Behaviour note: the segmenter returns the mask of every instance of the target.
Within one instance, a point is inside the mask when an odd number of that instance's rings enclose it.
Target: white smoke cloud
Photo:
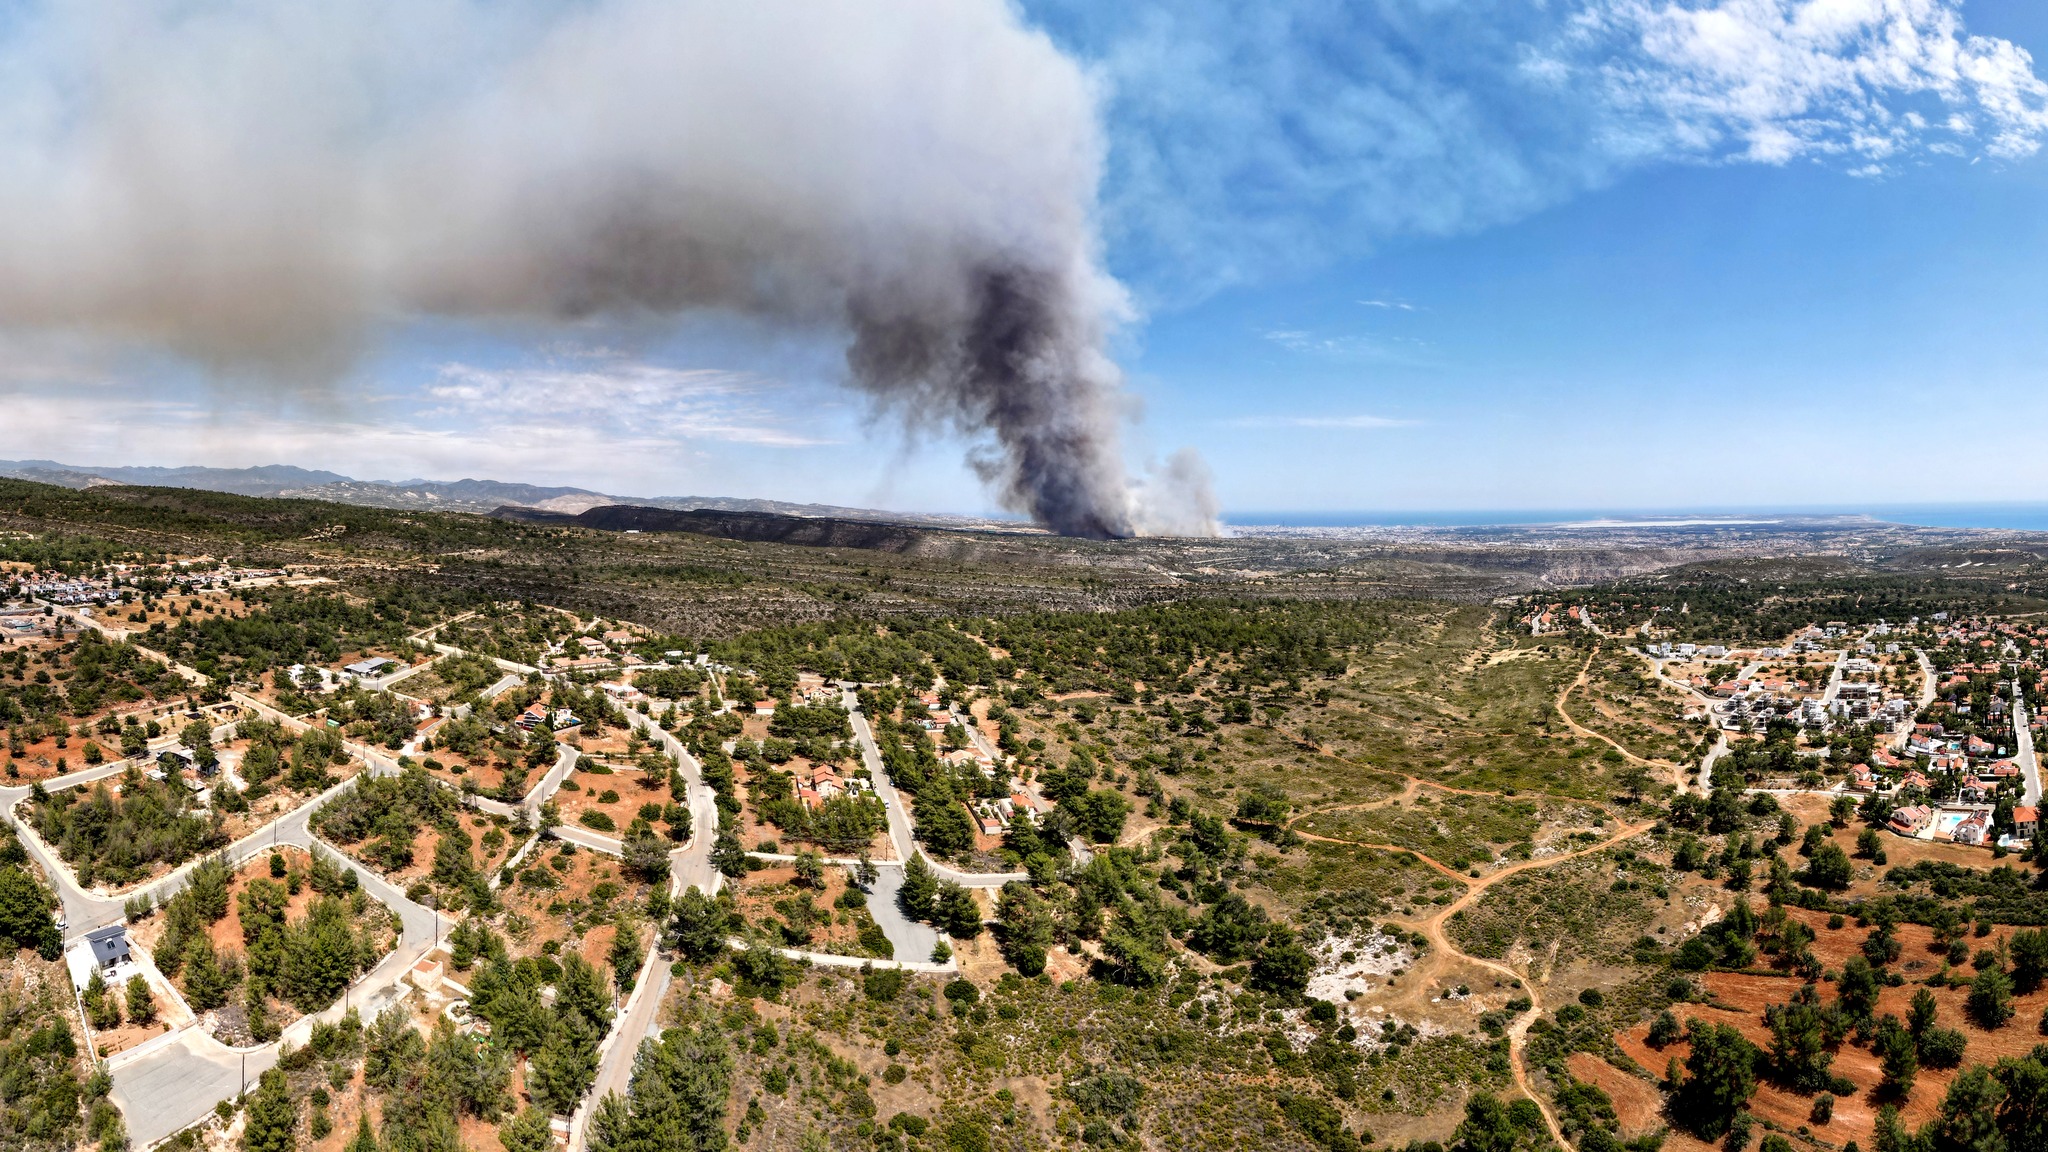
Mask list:
[[[424,315],[557,326],[590,317],[643,322],[708,309],[846,333],[850,381],[888,412],[986,439],[995,450],[986,474],[1005,503],[1062,531],[1113,536],[1132,531],[1119,446],[1120,377],[1105,344],[1131,313],[1121,288],[1100,269],[1093,215],[1102,154],[1094,89],[1081,69],[1000,0],[879,0],[861,5],[615,0],[560,6],[433,0],[346,0],[315,6],[240,0],[83,1],[28,10],[0,48],[0,326],[79,332],[166,348],[236,375],[332,377],[384,323]]]

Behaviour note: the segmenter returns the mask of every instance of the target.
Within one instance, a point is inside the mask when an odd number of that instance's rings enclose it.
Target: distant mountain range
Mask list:
[[[770,513],[779,515],[960,528],[990,527],[1016,529],[1016,523],[952,515],[912,513],[744,498],[684,496],[654,497],[621,496],[571,487],[552,487],[467,478],[451,481],[416,479],[401,481],[361,480],[327,471],[278,464],[246,468],[97,466],[67,464],[46,460],[0,460],[0,476],[80,489],[104,485],[136,485],[201,489],[260,497],[304,498],[375,507],[489,514],[505,505],[561,513],[570,517],[601,506],[630,505],[664,509]]]

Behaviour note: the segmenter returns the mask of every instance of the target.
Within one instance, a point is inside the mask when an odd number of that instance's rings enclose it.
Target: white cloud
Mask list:
[[[1363,414],[1331,416],[1251,416],[1234,419],[1227,422],[1230,426],[1244,428],[1279,428],[1361,430],[1418,426],[1420,421]]]
[[[1262,338],[1291,352],[1333,359],[1354,360],[1372,360],[1413,363],[1415,352],[1428,347],[1427,342],[1411,337],[1375,335],[1325,335],[1298,329],[1272,329],[1259,333]]]
[[[1376,299],[1356,301],[1361,305],[1374,308],[1404,311],[1415,311],[1414,305],[1405,302]]]
[[[2010,41],[1966,34],[1959,0],[1720,0],[1700,5],[1648,0],[1609,0],[1586,8],[1547,53],[1546,73],[1568,84],[1595,77],[1618,115],[1677,155],[1778,164],[1808,156],[1843,156],[1852,175],[1918,150],[1952,152],[1984,126],[1983,153],[1999,159],[2032,155],[2048,130],[2048,84],[2036,76],[2030,54]]]
[[[779,409],[791,408],[789,391],[776,382],[752,374],[704,369],[678,369],[601,355],[590,362],[507,369],[447,363],[424,392],[436,405],[430,413],[499,428],[568,423],[609,430],[624,430],[668,440],[718,440],[772,447],[806,447],[834,441],[796,429]]]
[[[1374,251],[1398,239],[1469,232],[1512,221],[1652,164],[1824,160],[1859,176],[1935,154],[1970,161],[2030,155],[2048,133],[2048,93],[2028,53],[2010,41],[1968,33],[1959,0],[1567,0],[1479,5],[1426,0],[1283,0],[1251,6],[1219,0],[1109,6],[1089,0],[1031,0],[1066,43],[1095,62],[1106,88],[1111,171],[1105,193],[1114,263],[1154,301],[1176,301]]]

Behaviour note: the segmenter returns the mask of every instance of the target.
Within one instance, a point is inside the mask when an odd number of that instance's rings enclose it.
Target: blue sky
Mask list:
[[[1136,302],[1114,345],[1133,399],[1125,449],[1135,473],[1184,446],[1206,459],[1226,516],[1276,510],[1759,507],[2047,499],[2048,325],[2048,85],[2048,17],[2039,3],[1924,0],[1577,0],[1573,3],[1291,0],[1258,9],[1194,0],[1163,7],[1037,0],[1022,10],[1095,84],[1106,155],[1099,214],[1103,260]],[[63,330],[16,332],[1,393],[0,455],[127,463],[298,464],[378,477],[481,475],[643,494],[721,494],[964,512],[991,508],[951,435],[912,439],[837,386],[839,346],[831,334],[701,314],[680,322],[532,329],[395,317],[339,384],[260,385],[167,355],[85,345]],[[1847,31],[1814,39],[1797,30],[1831,10]]]

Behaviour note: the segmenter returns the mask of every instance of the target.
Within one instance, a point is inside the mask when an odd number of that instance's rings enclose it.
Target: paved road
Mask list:
[[[125,1115],[131,1139],[142,1147],[166,1137],[204,1118],[218,1101],[238,1094],[245,1070],[252,1077],[274,1064],[282,1043],[304,1046],[315,1019],[338,1019],[344,1007],[340,1005],[294,1023],[279,1041],[244,1051],[232,1049],[194,1025],[163,1045],[112,1058],[113,1099]],[[443,923],[434,912],[407,900],[401,890],[313,836],[308,825],[312,812],[329,798],[355,786],[357,776],[336,785],[317,798],[230,845],[223,854],[235,866],[280,844],[320,849],[355,872],[364,889],[399,915],[403,929],[396,949],[350,988],[347,1002],[372,1012],[396,997],[402,976],[438,939]],[[159,904],[184,887],[197,861],[189,862],[166,876],[118,897],[99,896],[81,889],[47,846],[13,815],[13,807],[29,793],[27,788],[0,789],[0,813],[21,832],[24,845],[40,862],[59,893],[67,915],[67,938],[74,940],[94,928],[122,921],[125,899],[146,892]],[[127,765],[122,762],[61,778],[44,786],[74,787],[118,773]],[[396,766],[371,760],[367,772],[385,775]]]
[[[2038,806],[2042,796],[2041,770],[2028,722],[2023,695],[2016,680],[2013,685],[2013,714],[2016,748],[2014,762],[2021,768],[2024,780],[2022,805]]]
[[[609,1048],[603,1054],[593,1088],[571,1120],[570,1152],[580,1152],[587,1144],[588,1118],[596,1102],[612,1091],[624,1095],[628,1090],[637,1054],[643,1041],[659,1034],[658,1012],[671,979],[670,959],[662,948],[653,949],[624,1013],[614,1022]],[[675,758],[685,780],[693,834],[690,840],[671,854],[671,896],[691,887],[715,895],[724,879],[710,864],[710,854],[716,838],[719,816],[714,792],[702,779],[701,765],[677,739],[647,717],[629,709],[628,721],[661,749]],[[617,840],[608,849],[591,841],[607,839],[567,826],[558,826],[550,834],[600,851],[619,852]]]
[[[926,861],[940,878],[973,888],[995,888],[1013,880],[1029,881],[1029,874],[1024,872],[984,873],[964,872],[926,856],[915,844],[911,821],[900,796],[889,777],[869,724],[860,710],[853,690],[846,689],[843,698],[863,761],[871,776],[877,796],[885,803],[891,839],[900,861],[908,861],[913,851],[925,856]]]
[[[587,1146],[589,1120],[597,1102],[613,1092],[626,1097],[642,1042],[660,1036],[658,1013],[672,979],[671,963],[658,948],[649,955],[640,972],[633,991],[616,1016],[600,1057],[600,1065],[591,1089],[571,1118],[570,1150],[579,1150]]]
[[[474,807],[487,813],[513,818],[524,810],[529,822],[537,823],[540,806],[550,799],[573,770],[578,760],[578,751],[565,745],[560,748],[556,763],[535,785],[518,804],[510,804],[478,794],[467,794],[467,801]]]
[[[1712,791],[1712,772],[1714,764],[1730,751],[1726,732],[1717,732],[1717,741],[1702,760],[1699,768],[1698,783],[1699,791],[1704,794]]]
[[[1843,681],[1844,665],[1849,656],[1849,650],[1845,647],[1838,655],[1832,667],[1829,680],[1822,694],[1821,703],[1824,708],[1833,703],[1838,694]]]
[[[848,689],[843,699],[864,764],[870,774],[877,796],[885,805],[888,826],[897,861],[907,861],[915,847],[912,827],[900,797],[888,775],[868,721],[860,711],[854,693]]]
[[[557,839],[612,856],[623,856],[622,840],[605,836],[579,826],[560,824],[548,830],[548,834]]]

